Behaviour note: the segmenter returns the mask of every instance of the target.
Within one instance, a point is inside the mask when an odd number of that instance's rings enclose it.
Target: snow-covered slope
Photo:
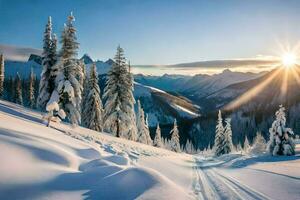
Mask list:
[[[169,151],[113,137],[107,134],[93,131],[80,127],[73,128],[66,124],[53,123],[49,129],[43,123],[41,114],[4,101],[0,101],[0,199],[8,200],[13,199],[112,199],[225,199],[282,199],[297,200],[300,194],[300,176],[299,172],[300,164],[299,154],[291,157],[251,156],[243,156],[235,154],[224,156],[218,159],[205,157],[198,155],[192,156],[180,153],[177,154]]]
[[[106,134],[93,131],[81,127],[73,128],[64,124],[53,123],[51,128],[45,127],[41,119],[41,114],[30,111],[16,105],[0,101],[0,157],[1,161],[0,170],[0,199],[101,199],[191,199],[193,195],[189,194],[192,177],[190,156],[177,154],[167,151],[138,143],[116,138]],[[173,195],[176,190],[176,196]]]
[[[186,118],[191,119],[199,116],[199,110],[197,106],[192,104],[191,102],[186,99],[175,96],[157,88],[148,86],[135,82],[134,85],[134,95],[136,99],[140,99],[142,106],[144,110],[148,115],[149,126],[156,126],[159,121],[162,124],[168,124],[173,123],[175,118]]]

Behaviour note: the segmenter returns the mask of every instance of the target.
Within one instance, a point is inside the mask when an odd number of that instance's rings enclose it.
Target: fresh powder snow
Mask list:
[[[299,144],[296,148],[296,156],[281,156],[275,157],[268,154],[257,155],[253,154],[243,155],[236,153],[227,154],[217,158],[204,154],[197,154],[191,155],[183,153],[178,153],[112,136],[108,134],[94,131],[79,126],[75,128],[66,123],[52,123],[50,127],[46,127],[42,117],[45,113],[39,113],[15,104],[0,100],[0,155],[1,159],[0,172],[0,199],[151,199],[299,199],[300,193],[300,173]]]

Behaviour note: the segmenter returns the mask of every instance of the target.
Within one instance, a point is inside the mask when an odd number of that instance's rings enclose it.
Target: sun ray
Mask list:
[[[291,73],[295,79],[298,85],[300,86],[300,82],[299,69],[297,65],[296,67],[292,68],[291,69]]]
[[[225,108],[225,110],[232,110],[246,103],[254,97],[273,81],[272,80],[283,70],[280,68],[276,68],[278,69],[275,69],[271,76],[270,76],[264,81],[243,94],[235,100],[234,100],[228,104]]]
[[[281,83],[280,95],[280,99],[283,100],[284,100],[287,94],[288,87],[288,83],[290,70],[289,68],[284,68],[283,71],[284,72],[283,79]]]

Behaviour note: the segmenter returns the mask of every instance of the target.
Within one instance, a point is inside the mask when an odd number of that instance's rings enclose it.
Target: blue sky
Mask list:
[[[68,13],[73,10],[76,20],[76,26],[78,30],[78,40],[81,45],[79,54],[88,53],[94,58],[105,60],[114,55],[118,44],[125,48],[126,54],[133,64],[170,64],[208,60],[240,58],[252,58],[258,55],[274,55],[279,50],[277,42],[287,42],[291,44],[296,44],[300,37],[300,1],[294,0],[253,0],[249,1],[239,0],[209,0],[205,1],[181,0],[105,0],[77,0],[0,0],[0,44],[37,48],[42,48],[42,36],[47,18],[50,14],[53,18],[54,30],[59,36]]]

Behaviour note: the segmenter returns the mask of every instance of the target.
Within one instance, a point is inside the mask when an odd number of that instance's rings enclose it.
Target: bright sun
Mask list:
[[[285,67],[290,67],[296,64],[297,60],[297,57],[292,53],[286,53],[281,57],[282,63]]]

